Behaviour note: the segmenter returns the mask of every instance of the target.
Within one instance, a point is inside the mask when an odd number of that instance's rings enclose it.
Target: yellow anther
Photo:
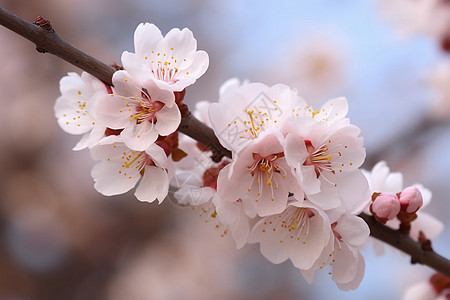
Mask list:
[[[142,156],[142,152],[140,152],[133,160],[129,162],[125,162],[124,165],[126,168],[130,168],[128,167],[135,162],[138,158]]]

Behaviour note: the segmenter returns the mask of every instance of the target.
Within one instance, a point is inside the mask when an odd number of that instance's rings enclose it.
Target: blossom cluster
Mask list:
[[[96,190],[107,196],[125,193],[135,187],[135,197],[141,201],[161,203],[168,195],[170,185],[178,189],[173,195],[179,205],[189,206],[208,223],[212,224],[224,236],[230,233],[239,249],[248,243],[259,243],[262,255],[275,264],[290,260],[308,282],[312,281],[316,270],[327,269],[338,287],[343,290],[357,289],[363,277],[365,266],[360,250],[369,238],[369,227],[357,214],[370,207],[371,212],[384,223],[403,212],[414,215],[426,198],[419,190],[396,189],[394,194],[381,194],[386,190],[375,188],[369,177],[377,177],[376,169],[366,177],[360,168],[366,156],[359,128],[347,118],[348,104],[345,98],[332,99],[318,109],[311,106],[296,91],[283,84],[270,86],[260,83],[241,82],[237,79],[230,79],[221,86],[217,103],[198,102],[193,114],[206,125],[211,127],[222,146],[231,152],[231,157],[223,157],[220,162],[212,161],[210,148],[186,136],[178,136],[181,114],[180,109],[186,88],[205,73],[209,62],[206,52],[197,50],[197,44],[190,29],[173,29],[164,37],[155,25],[146,23],[138,26],[134,34],[135,53],[124,51],[121,58],[123,67],[115,72],[112,79],[113,86],[107,85],[86,73],[79,75],[71,72],[60,81],[61,96],[56,100],[55,113],[62,130],[82,137],[73,150],[89,148],[93,158],[99,161],[92,170]],[[393,203],[398,204],[398,211],[392,209]]]
[[[125,193],[137,185],[135,196],[142,201],[152,202],[157,199],[161,203],[168,194],[170,162],[168,156],[181,158],[183,154],[178,148],[177,129],[181,121],[181,114],[176,102],[182,97],[184,89],[195,82],[207,69],[209,62],[207,52],[197,50],[197,43],[190,29],[172,29],[165,37],[154,24],[145,23],[138,26],[134,35],[135,53],[124,51],[121,58],[123,69],[114,73],[112,80],[113,86],[109,86],[83,71],[81,76],[71,72],[60,81],[61,96],[57,100],[55,106],[55,114],[62,129],[71,134],[84,134],[74,150],[90,148],[93,158],[100,161],[93,167],[92,174],[95,181],[95,188],[104,195],[115,195]]]

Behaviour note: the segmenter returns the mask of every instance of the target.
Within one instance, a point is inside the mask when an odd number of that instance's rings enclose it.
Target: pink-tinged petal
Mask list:
[[[90,74],[86,72],[81,72],[81,77],[86,88],[85,87],[85,92],[93,93],[98,92],[107,93],[108,91],[106,87],[105,83],[104,83],[95,77]]]
[[[129,107],[126,106],[127,102],[123,98],[122,96],[116,95],[103,95],[98,97],[94,110],[94,114],[95,118],[107,127],[114,129],[119,129],[124,128],[131,125]]]
[[[179,126],[181,122],[181,115],[178,107],[175,105],[171,107],[164,106],[157,114],[157,121],[155,125],[155,128],[158,133],[163,136],[166,136],[176,131]]]
[[[275,191],[272,186],[268,186],[264,183],[262,183],[262,188],[260,191],[258,188],[258,184],[255,182],[252,186],[251,190],[249,193],[249,200],[253,205],[258,215],[261,217],[282,213],[286,209],[287,205],[288,196],[289,192],[285,184],[280,184]],[[281,181],[281,178],[278,179]]]
[[[289,165],[294,168],[298,168],[300,166],[304,164],[309,154],[306,147],[305,142],[302,138],[294,134],[287,134],[284,145],[285,151],[286,160]]]
[[[244,198],[240,200],[242,200],[242,204],[243,208],[244,211],[247,216],[252,219],[256,217],[257,215],[257,213],[253,206],[247,198],[248,197],[244,197]]]
[[[346,283],[351,281],[356,276],[358,269],[358,251],[348,246],[345,242],[341,243],[337,242],[337,245],[335,245],[335,252],[333,268],[333,275],[332,279],[337,283]]]
[[[100,140],[104,138],[105,136],[105,132],[107,128],[105,126],[98,124],[97,123],[91,131],[89,136],[89,140],[87,145],[90,149],[91,148],[100,142]]]
[[[375,199],[372,203],[370,207],[371,212],[378,221],[384,224],[389,220],[393,219],[397,216],[400,211],[400,203],[398,198],[396,194],[390,193],[380,193]]]
[[[78,91],[83,91],[86,87],[82,79],[77,73],[73,72],[69,72],[67,76],[65,76],[60,80],[59,84],[59,88],[62,95],[65,95],[71,97],[77,97],[78,93]]]
[[[160,50],[165,51],[170,51],[171,55],[178,58],[182,60],[186,58],[190,54],[196,51],[197,47],[197,42],[193,35],[192,31],[186,28],[182,29],[174,28],[169,31],[164,38],[158,45]]]
[[[156,50],[157,45],[163,38],[162,34],[158,27],[153,24],[149,23],[140,23],[136,29],[134,35],[134,40],[135,52],[139,55],[149,55],[152,51]]]
[[[88,133],[87,133],[83,135],[81,139],[72,149],[74,151],[78,151],[84,149],[88,147],[89,138],[90,134]]]
[[[118,173],[121,169],[120,163],[101,162],[94,165],[91,174],[95,182],[94,186],[97,191],[106,196],[122,194],[128,191],[134,187],[141,176],[140,176],[139,172],[132,170],[130,174]]]
[[[360,253],[358,253],[357,260],[356,265],[357,263],[357,269],[355,274],[354,275],[352,280],[348,282],[343,283],[335,282],[338,287],[338,288],[344,291],[355,290],[358,288],[364,276],[365,268],[365,263],[364,259]]]
[[[126,51],[124,51],[121,56],[121,60],[122,64],[125,69],[125,71],[132,75],[128,75],[137,78],[152,78],[151,73],[148,69],[144,64],[145,59],[137,54]]]
[[[315,167],[311,165],[307,166],[308,165],[302,165],[301,167],[297,168],[296,173],[298,181],[301,185],[305,194],[307,195],[316,194],[320,192],[321,188],[321,182],[317,177],[315,170]]]
[[[310,269],[321,255],[322,252],[328,244],[331,236],[330,233],[330,226],[327,216],[320,210],[312,209],[314,215],[308,219],[309,225],[308,223],[309,228],[302,242],[302,239],[298,240],[294,238],[288,238],[286,239],[289,246],[289,255],[294,266],[300,269]]]
[[[286,116],[279,108],[277,99],[270,99],[267,94],[271,88],[259,83],[249,83],[243,85],[231,93],[226,93],[223,98],[219,99],[219,103],[212,104],[209,109],[209,113],[213,128],[221,143],[225,147],[234,151],[238,151],[249,144],[255,137],[254,131],[258,128],[258,136],[267,129],[276,126],[273,124],[279,124]]]
[[[143,151],[149,147],[153,143],[157,140],[158,134],[153,123],[145,121],[141,123],[134,126],[129,126],[124,129],[121,133],[125,145],[131,149],[138,151]]]
[[[288,174],[284,179],[284,183],[288,188],[289,193],[292,193],[294,198],[298,200],[296,201],[302,202],[305,196],[305,194],[297,179],[295,175],[295,171],[289,170],[289,166],[285,165],[287,166],[284,166]]]
[[[250,188],[251,176],[250,172],[245,169],[240,168],[234,172],[230,178],[228,178],[228,174],[231,167],[231,165],[227,165],[220,171],[217,182],[217,190],[219,194],[224,200],[224,201],[233,202],[239,199],[244,195],[248,193],[248,189]]]
[[[236,244],[237,249],[242,248],[246,244],[247,240],[250,230],[249,219],[245,212],[241,201],[236,201],[231,203],[226,201],[223,201],[219,195],[213,198],[213,202],[216,207],[217,214],[219,219],[221,223],[228,227]]]
[[[333,152],[331,160],[336,172],[340,173],[342,169],[343,172],[350,171],[357,169],[362,165],[366,156],[365,150],[362,146],[361,140],[358,136],[360,132],[359,128],[353,125],[349,125],[339,129],[331,134],[328,138],[324,139],[329,141],[327,147],[330,149],[340,149]]]
[[[175,103],[175,98],[174,94],[171,90],[163,89],[159,88],[157,84],[159,80],[152,79],[148,79],[144,81],[143,82],[143,86],[147,91],[152,101],[158,101],[163,103],[168,107],[172,107]]]
[[[401,206],[402,211],[404,211],[408,213],[414,213],[416,212],[422,207],[423,203],[423,199],[419,189],[417,187],[411,186],[406,188],[401,192],[401,193],[399,198]]]
[[[123,144],[120,136],[109,136],[104,138],[100,141],[98,145],[90,149],[91,155],[94,160],[107,160],[108,158],[112,159],[118,159],[122,156],[124,151],[130,150]]]
[[[267,217],[260,220],[252,229],[248,238],[248,243],[260,243],[260,250],[264,257],[265,257],[271,262],[275,264],[281,263],[285,261],[289,258],[288,249],[282,245],[280,247],[280,242],[282,231],[280,231],[281,225],[281,217],[280,219],[277,214],[276,216]]]
[[[135,195],[138,200],[146,202],[152,202],[156,199],[158,199],[158,203],[161,203],[168,194],[169,183],[169,179],[166,171],[158,167],[152,166],[146,166],[145,169],[144,175],[140,183],[135,192]]]
[[[87,110],[86,107],[88,99],[84,98],[85,97],[71,98],[64,95],[59,97],[56,101],[54,108],[56,117],[58,121],[59,126],[67,133],[76,135],[83,134],[87,132],[92,129],[95,124],[95,121],[91,115]]]
[[[114,84],[113,90],[114,94],[117,94],[124,97],[133,97],[140,96],[142,88],[142,83],[136,79],[138,77],[133,76],[128,72],[123,70],[119,70],[114,73],[112,78],[113,86]]]
[[[178,81],[173,84],[173,90],[179,91],[192,84],[205,73],[208,68],[209,64],[209,58],[208,54],[204,51],[197,51],[193,53],[186,57],[186,61],[184,61],[180,64],[179,69],[175,77]]]
[[[322,122],[328,122],[330,123],[336,120],[342,119],[346,117],[348,110],[348,105],[347,101],[345,97],[340,97],[338,98],[332,99],[326,102],[319,111],[319,113],[314,116],[315,119]]]
[[[145,151],[151,158],[157,167],[164,168],[167,164],[167,156],[163,149],[159,146],[156,144],[151,144]]]
[[[306,198],[321,209],[326,210],[334,209],[341,205],[342,203],[339,197],[339,193],[336,187],[332,185],[328,184],[323,184],[323,182],[322,181],[321,188],[321,189],[319,193],[308,195],[306,195]]]
[[[361,211],[367,204],[371,200],[371,195],[368,184],[367,180],[360,170],[355,170],[350,172],[346,172],[345,175],[340,177],[336,184],[338,185],[339,196],[346,208],[348,212],[356,213]]]
[[[311,268],[305,270],[301,269],[301,273],[307,282],[311,284],[313,280],[315,271],[324,269],[332,263],[333,256],[334,252],[335,240],[334,236],[332,232],[330,232],[328,242],[324,249],[322,251],[319,257]]]
[[[350,214],[344,214],[337,222],[336,226],[334,227],[334,231],[338,233],[341,237],[343,241],[353,247],[358,248],[362,248],[366,243],[370,234],[370,230],[364,220],[357,216]]]

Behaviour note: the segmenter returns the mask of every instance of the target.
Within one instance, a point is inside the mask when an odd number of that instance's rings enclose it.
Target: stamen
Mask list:
[[[141,152],[130,162],[125,162],[124,165],[126,168],[129,168],[131,164],[132,165],[138,158],[139,160],[139,157],[141,157],[143,153]]]
[[[257,138],[257,128],[256,128],[254,123],[253,116],[254,111],[253,110],[251,111],[247,111],[247,112],[250,117],[251,124],[252,128],[250,128],[250,132],[252,133],[253,138]]]

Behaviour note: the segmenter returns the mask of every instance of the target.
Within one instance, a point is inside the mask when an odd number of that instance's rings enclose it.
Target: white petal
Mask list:
[[[165,152],[161,147],[156,144],[151,144],[145,151],[151,158],[154,162],[156,166],[161,168],[165,168],[167,164],[167,156]]]
[[[121,129],[131,125],[129,108],[127,106],[127,101],[121,98],[123,96],[115,95],[103,95],[96,98],[97,101],[95,106],[94,111],[95,118],[99,120],[103,124],[107,127],[114,129]]]
[[[358,288],[364,276],[365,268],[365,263],[364,259],[360,253],[358,253],[357,265],[357,269],[356,273],[351,281],[344,283],[340,283],[336,282],[338,288],[345,291],[354,290]]]
[[[139,185],[136,190],[135,195],[139,201],[152,202],[157,198],[160,204],[168,194],[169,182],[168,176],[166,171],[158,167],[152,166],[146,166],[145,169],[144,175]]]
[[[283,233],[275,228],[281,228],[280,224],[281,222],[277,216],[272,216],[261,219],[252,229],[248,238],[248,243],[260,243],[260,250],[264,257],[273,263],[278,264],[283,262],[289,258],[288,253],[288,249],[282,245],[280,247],[280,241],[283,237],[279,235]]]
[[[339,196],[346,208],[348,212],[352,212],[355,213],[362,210],[366,206],[369,201],[370,203],[371,196],[367,180],[360,170],[355,170],[350,172],[345,172],[345,175],[340,177],[337,183],[337,188],[339,192]]]
[[[345,97],[340,97],[338,98],[332,99],[326,102],[322,107],[318,114],[314,116],[315,119],[322,122],[328,122],[330,123],[336,120],[345,118],[347,114],[348,110],[348,105],[347,101]]]
[[[204,51],[197,51],[188,56],[185,61],[181,64],[179,69],[175,77],[178,81],[173,84],[173,91],[181,91],[186,87],[192,84],[205,73],[209,65],[209,58],[208,54]]]
[[[319,257],[324,249],[327,245],[330,239],[330,225],[326,216],[319,210],[314,210],[314,216],[309,218],[309,228],[308,233],[304,240],[305,241],[298,241],[294,239],[287,239],[289,246],[289,255],[294,266],[300,269],[310,269]]]
[[[357,216],[350,214],[344,214],[337,222],[337,226],[333,229],[341,235],[343,241],[356,248],[360,248],[364,246],[367,241],[370,234],[370,230],[368,226],[363,219]]]
[[[90,175],[94,178],[95,184],[94,186],[96,190],[104,195],[108,196],[122,194],[128,191],[135,186],[137,182],[141,177],[139,172],[134,172],[129,174],[119,173],[121,169],[121,165],[116,163],[99,162],[99,163],[95,164]]]
[[[88,147],[88,143],[90,134],[88,133],[87,133],[83,135],[81,139],[75,146],[72,150],[77,151],[84,149]]]
[[[174,94],[171,90],[167,90],[159,88],[157,84],[159,80],[152,79],[148,79],[143,81],[143,86],[147,91],[152,101],[158,101],[163,103],[168,107],[172,107],[175,103],[175,98]]]
[[[134,34],[134,38],[135,52],[140,55],[150,54],[152,50],[156,50],[156,47],[163,38],[162,34],[158,27],[153,24],[147,23],[140,23],[136,29]]]
[[[143,151],[149,147],[153,143],[157,140],[158,134],[155,128],[154,124],[148,121],[145,121],[141,123],[131,126],[126,127],[121,133],[124,143],[131,149],[138,151]]]
[[[161,42],[160,41],[159,48],[162,50],[168,50],[172,48],[171,52],[173,57],[179,57],[181,60],[187,57],[191,53],[196,51],[197,47],[197,42],[193,35],[192,31],[186,28],[182,29],[174,28],[169,31]]]
[[[358,251],[351,248],[345,242],[340,244],[340,248],[336,249],[337,245],[335,245],[335,261],[333,267],[333,280],[337,283],[346,283],[351,281],[356,275],[358,271]]]
[[[155,128],[160,135],[166,136],[176,131],[181,122],[181,115],[178,107],[175,105],[171,107],[164,106],[157,114],[157,121],[155,125]]]

